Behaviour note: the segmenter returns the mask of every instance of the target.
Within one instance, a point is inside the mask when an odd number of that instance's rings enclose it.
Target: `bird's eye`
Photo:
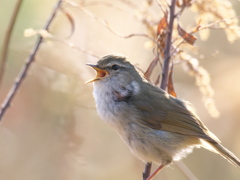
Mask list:
[[[119,66],[115,64],[116,65],[112,65],[112,69],[114,70],[118,70],[119,68]]]

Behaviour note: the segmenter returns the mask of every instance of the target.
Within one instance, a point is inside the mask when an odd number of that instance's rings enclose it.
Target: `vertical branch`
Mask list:
[[[168,86],[169,72],[171,55],[172,39],[173,26],[175,17],[175,10],[176,0],[172,0],[171,4],[169,7],[170,11],[169,16],[168,28],[168,32],[166,42],[166,46],[164,52],[164,60],[162,74],[162,79],[160,87],[165,90],[166,90]],[[151,162],[147,162],[145,166],[145,169],[143,175],[143,180],[145,180],[150,176],[151,168]]]
[[[165,90],[167,90],[166,89],[168,85],[168,79],[170,64],[171,55],[172,39],[173,27],[175,16],[175,8],[176,0],[172,0],[171,5],[169,7],[170,11],[169,15],[168,32],[167,38],[166,41],[166,46],[164,52],[164,60],[163,64],[162,79],[160,87]]]
[[[167,92],[176,97],[176,94],[173,87],[172,77],[173,69],[173,65],[170,60],[172,55],[171,50],[173,46],[172,45],[172,35],[173,31],[174,21],[176,17],[175,12],[176,0],[171,0],[171,4],[169,7],[169,15],[168,28],[168,32],[166,40],[166,45],[164,51],[164,59],[162,73],[162,79],[160,87],[161,88],[164,90],[168,90],[169,91]],[[183,162],[179,162],[178,161],[177,166],[183,173],[187,178],[196,180],[197,179],[194,175]],[[177,14],[180,15],[185,8],[185,6],[183,6],[183,7],[179,13]],[[191,37],[189,40],[195,41],[194,37]],[[188,40],[185,36],[184,40]],[[184,35],[186,34],[184,31]]]
[[[146,179],[150,176],[152,164],[151,162],[147,162],[145,165],[145,168],[143,174],[142,173],[143,180],[148,180]]]
[[[7,61],[8,49],[11,38],[12,32],[14,28],[15,22],[21,6],[22,2],[22,0],[18,0],[16,4],[12,15],[7,29],[5,34],[3,42],[3,46],[1,55],[0,60],[0,87],[2,82],[2,81],[4,73],[6,61]]]
[[[0,112],[0,120],[1,122],[2,118],[6,111],[10,106],[13,99],[21,85],[30,67],[30,66],[34,60],[39,48],[42,41],[43,41],[43,37],[41,35],[38,39],[36,44],[32,52],[29,56],[26,62],[23,66],[20,72],[10,90],[3,103],[2,104]],[[47,31],[55,16],[62,2],[62,0],[59,0],[56,5],[51,15],[44,28],[43,29]]]

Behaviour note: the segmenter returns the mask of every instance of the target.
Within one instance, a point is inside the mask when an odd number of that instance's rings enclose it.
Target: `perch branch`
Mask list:
[[[172,0],[171,4],[169,8],[170,9],[169,18],[168,33],[166,41],[166,47],[164,51],[164,59],[163,66],[162,79],[160,87],[165,91],[168,85],[168,79],[169,71],[171,55],[172,39],[173,27],[175,16],[175,8],[176,0]]]
[[[146,179],[150,176],[152,163],[147,162],[145,166],[145,169],[142,175],[143,179],[144,180],[148,180]]]
[[[32,52],[29,56],[26,62],[23,66],[20,72],[10,90],[3,103],[2,104],[0,112],[0,122],[6,111],[10,106],[12,101],[20,87],[30,67],[30,66],[34,60],[36,53],[37,53],[41,43],[43,41],[43,37],[41,35],[38,39],[36,44]],[[62,1],[63,0],[60,0],[57,2],[52,14],[46,24],[44,28],[44,30],[48,30],[50,25],[52,22],[57,12],[61,5]]]

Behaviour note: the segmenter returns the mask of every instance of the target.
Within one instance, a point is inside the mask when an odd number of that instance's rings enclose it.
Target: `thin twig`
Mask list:
[[[240,19],[240,18],[238,15],[237,17],[225,18],[215,22],[208,24],[204,26],[200,26],[198,27],[196,32],[201,30],[208,29],[224,29],[228,28],[226,29],[232,29],[227,27],[229,26],[226,24],[226,21],[233,19]],[[226,27],[213,27],[219,24],[221,23],[225,23]]]
[[[40,36],[32,52],[29,56],[26,62],[23,66],[20,72],[10,90],[3,103],[2,104],[0,114],[0,120],[1,122],[2,118],[6,111],[10,106],[13,99],[20,87],[31,65],[35,58],[36,53],[37,53],[41,43],[43,41],[43,37],[41,36]],[[46,24],[44,28],[44,30],[48,30],[50,25],[54,18],[57,12],[61,5],[62,1],[63,0],[60,0],[57,2],[52,14]]]
[[[54,37],[52,37],[52,41],[53,40],[60,43],[65,45],[71,48],[75,49],[84,53],[92,56],[99,59],[101,57],[99,56],[94,53],[90,51],[77,46],[77,45],[74,44],[66,41],[64,40],[59,39]]]
[[[168,33],[166,41],[166,47],[164,51],[164,59],[163,66],[162,79],[160,87],[165,90],[166,90],[168,83],[169,68],[170,64],[171,54],[172,41],[173,25],[175,17],[175,8],[176,0],[172,0],[171,4],[169,8],[170,9],[169,18],[168,29]]]
[[[2,48],[0,67],[0,85],[1,87],[3,77],[4,75],[6,60],[7,62],[8,49],[11,38],[12,32],[14,28],[15,22],[19,12],[20,8],[21,8],[22,0],[18,0],[16,4],[12,15],[7,29],[4,38]]]
[[[188,33],[192,35],[193,34],[202,30],[209,29],[231,29],[235,30],[233,28],[223,27],[213,27],[215,26],[230,19],[236,19],[234,18],[240,19],[240,17],[234,17],[230,18],[226,18],[213,23],[208,24],[204,26],[199,26],[194,29],[190,32]],[[171,54],[171,56],[176,53],[179,49],[180,46],[185,43],[185,41],[183,38],[180,43],[176,46],[174,50]],[[173,44],[179,39],[183,37],[179,36],[175,38],[172,43]]]
[[[68,0],[63,1],[67,4],[80,10],[84,13],[90,17],[94,19],[99,23],[109,30],[111,32],[117,36],[123,38],[127,39],[132,37],[139,36],[145,37],[153,41],[154,43],[155,41],[155,40],[147,34],[143,33],[133,33],[128,35],[124,35],[118,32],[117,32],[112,28],[111,27],[107,21],[96,16],[91,12],[85,8],[83,7],[82,7],[76,3]]]
[[[166,9],[165,11],[162,4],[163,3],[158,0],[156,0],[157,3],[164,15],[166,13]]]

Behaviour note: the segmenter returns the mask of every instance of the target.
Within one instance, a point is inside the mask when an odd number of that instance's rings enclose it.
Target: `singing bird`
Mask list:
[[[95,65],[91,64],[87,64],[96,70],[97,76],[88,82],[93,82],[94,89],[93,94],[96,104],[97,111],[102,120],[115,129],[120,136],[130,149],[133,154],[144,162],[153,162],[160,165],[157,171],[170,164],[181,159],[191,152],[194,147],[202,147],[220,155],[234,165],[240,167],[240,160],[231,152],[221,145],[220,140],[211,132],[207,128],[196,114],[191,104],[170,95],[168,93],[146,81],[137,71],[133,65],[129,62],[125,56],[117,54],[111,54],[101,58]]]

